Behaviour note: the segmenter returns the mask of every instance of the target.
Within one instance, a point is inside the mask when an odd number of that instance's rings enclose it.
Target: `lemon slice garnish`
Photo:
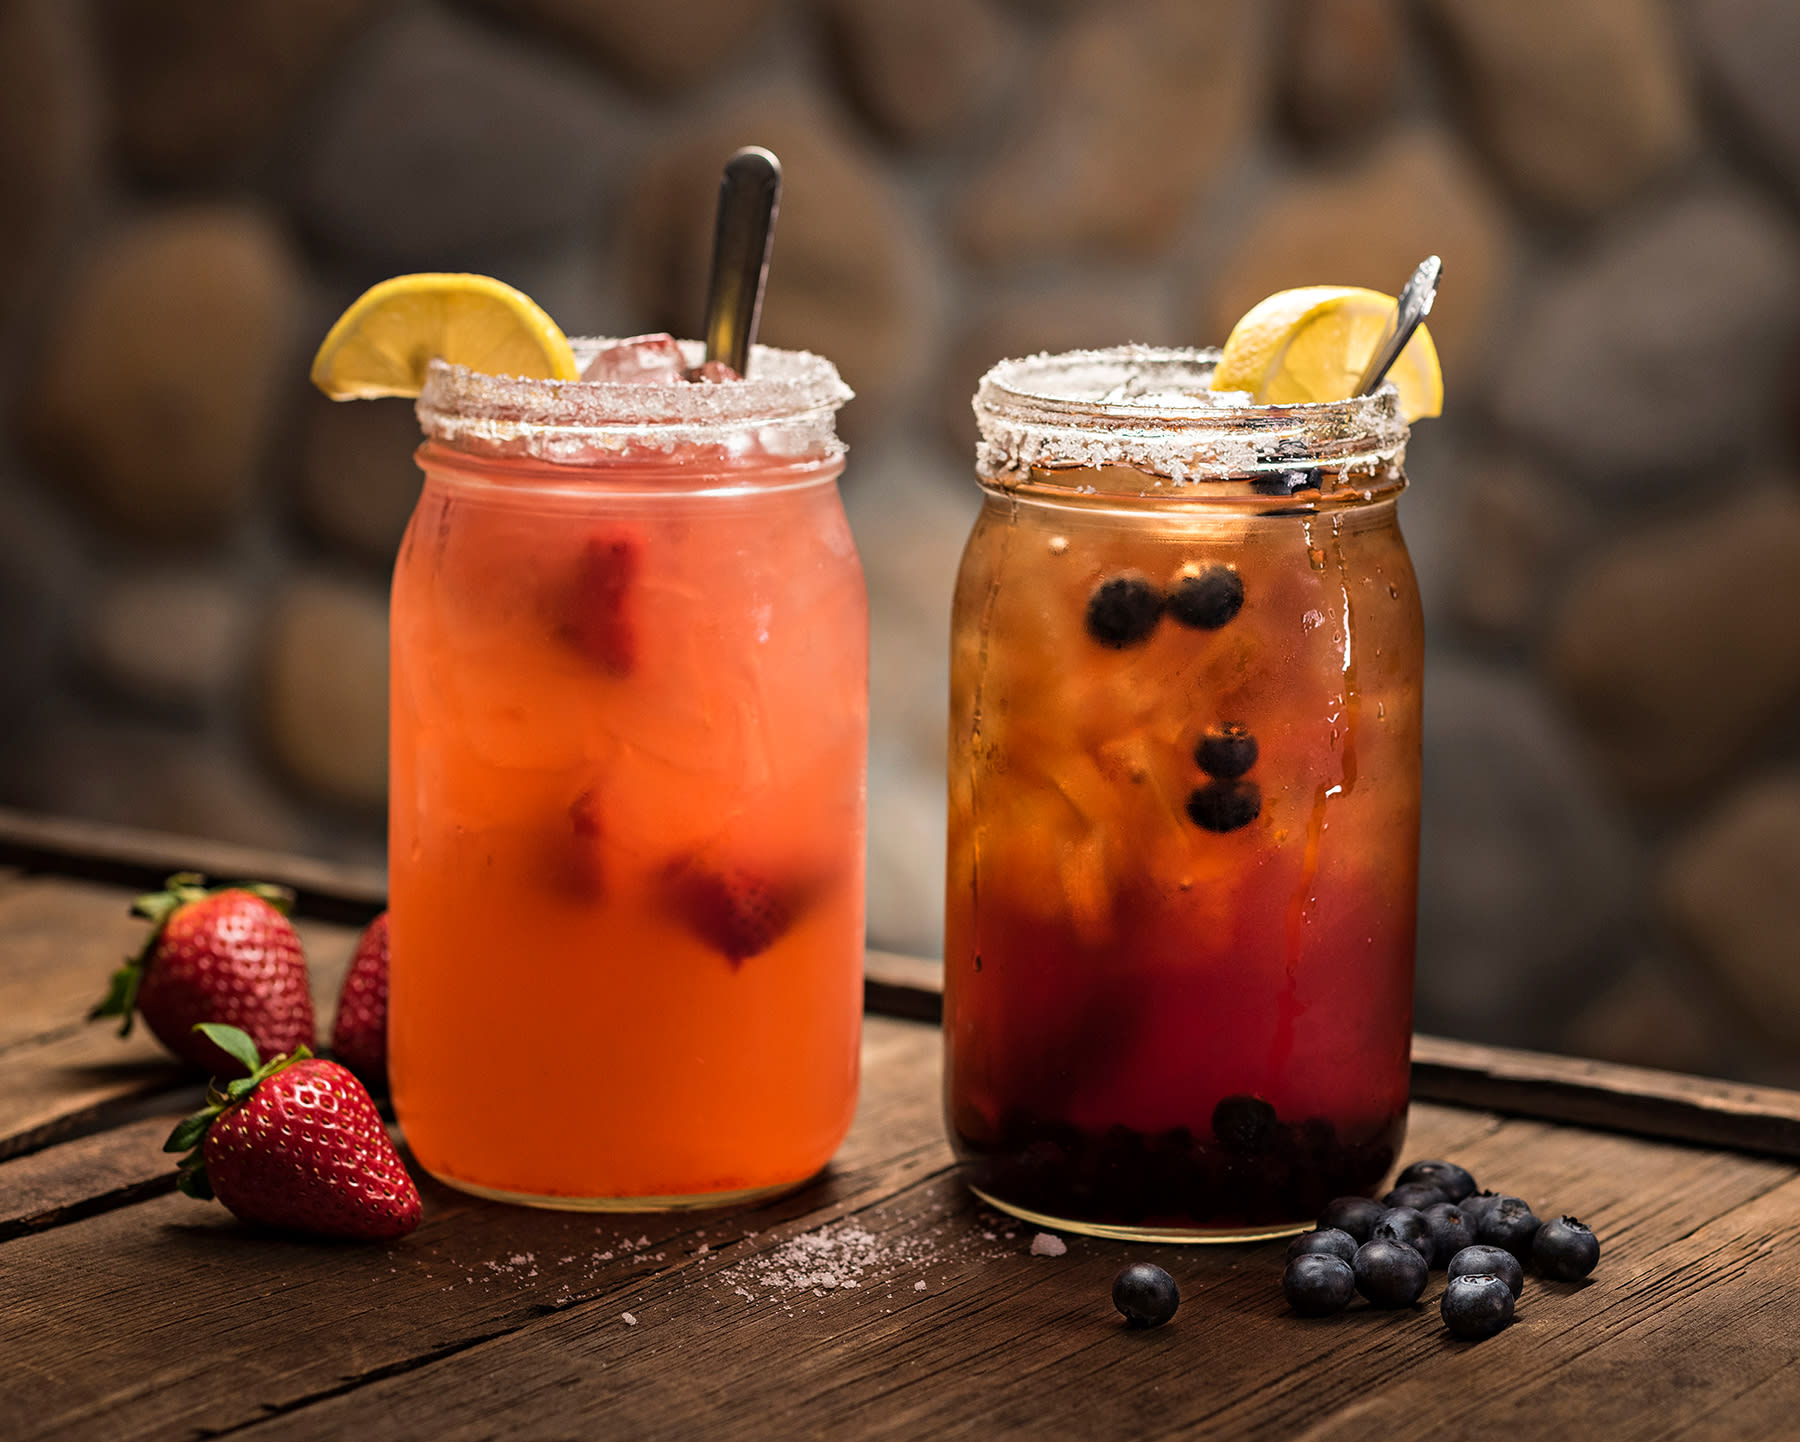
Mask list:
[[[488,374],[567,380],[578,380],[579,372],[566,336],[546,312],[522,292],[488,276],[455,273],[422,273],[401,276],[379,283],[360,296],[333,325],[313,360],[312,382],[334,400],[420,395],[430,359],[439,358]]]
[[[1228,338],[1211,384],[1212,389],[1248,392],[1259,404],[1292,404],[1340,400],[1351,397],[1397,304],[1395,297],[1355,287],[1312,286],[1278,292],[1257,304],[1239,320]],[[1401,417],[1408,422],[1440,415],[1443,401],[1442,374],[1434,344],[1425,325],[1420,325],[1386,376],[1398,389]]]

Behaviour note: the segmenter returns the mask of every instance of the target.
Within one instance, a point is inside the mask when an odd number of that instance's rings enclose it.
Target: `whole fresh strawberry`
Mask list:
[[[180,1057],[217,1074],[238,1075],[238,1063],[193,1029],[201,1022],[217,1022],[240,1028],[251,1036],[260,1055],[271,1056],[313,1043],[314,1012],[300,940],[285,913],[294,898],[286,889],[259,883],[208,890],[199,875],[184,872],[169,878],[165,891],[138,897],[132,911],[153,923],[142,950],[114,975],[108,996],[90,1012],[90,1018],[121,1017],[120,1036],[129,1035],[135,1011],[163,1044]]]
[[[422,1216],[422,1201],[365,1088],[343,1065],[314,1057],[303,1045],[294,1054],[260,1061],[253,1040],[238,1028],[204,1022],[196,1029],[248,1071],[248,1075],[209,1088],[206,1107],[178,1123],[163,1150],[188,1153],[179,1166],[178,1189],[202,1200],[217,1198],[237,1217],[251,1223],[349,1239],[376,1240],[398,1238],[417,1228]]]
[[[389,951],[388,914],[384,911],[372,922],[359,939],[341,990],[333,1031],[332,1044],[335,1057],[372,1086],[385,1082]]]

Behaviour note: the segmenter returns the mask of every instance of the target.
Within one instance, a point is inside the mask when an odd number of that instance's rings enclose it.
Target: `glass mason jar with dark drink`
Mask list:
[[[1002,362],[984,378],[976,399],[983,508],[962,559],[953,622],[945,1016],[948,1126],[972,1188],[985,1200],[1036,1223],[1118,1237],[1175,1240],[1250,1238],[1300,1229],[1333,1197],[1374,1187],[1394,1160],[1407,1110],[1417,881],[1422,630],[1415,579],[1396,519],[1406,432],[1392,389],[1352,400],[1287,406],[1240,405],[1207,390],[1217,352],[1131,348]]]

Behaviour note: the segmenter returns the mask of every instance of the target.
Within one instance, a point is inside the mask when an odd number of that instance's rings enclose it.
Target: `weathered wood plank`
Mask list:
[[[1417,1036],[1414,1042],[1413,1093],[1425,1099],[1714,1146],[1756,1151],[1800,1159],[1800,1093],[1583,1059],[1484,1046],[1437,1037]]]
[[[385,905],[385,874],[380,868],[346,865],[211,840],[135,829],[0,808],[0,864],[94,880],[136,891],[155,889],[174,871],[195,870],[217,880],[263,880],[289,886],[296,892],[298,914],[355,926],[366,925]]]
[[[141,1024],[121,1040],[115,1024],[87,1022],[87,1009],[104,994],[110,974],[143,937],[146,924],[128,916],[131,893],[112,886],[57,876],[32,876],[0,889],[0,1159],[26,1151],[58,1136],[103,1122],[118,1107],[182,1084],[189,1079]],[[336,999],[357,935],[355,929],[304,919],[298,925],[307,957],[322,1040],[328,1036]]]
[[[1233,1248],[1146,1248],[1070,1237],[1064,1258],[1029,1256],[1030,1232],[974,1208],[954,1175],[937,1172],[859,1212],[855,1220],[884,1239],[888,1259],[853,1292],[730,1287],[691,1270],[651,1276],[567,1308],[535,1325],[279,1415],[254,1430],[266,1442],[331,1437],[373,1415],[404,1436],[552,1438],[591,1431],[650,1439],[702,1436],[1266,1437],[1375,1435],[1359,1410],[1379,1405],[1382,1435],[1494,1435],[1485,1428],[1435,1429],[1443,1400],[1482,1377],[1519,1403],[1510,1436],[1578,1436],[1574,1426],[1542,1426],[1536,1400],[1556,1387],[1515,1384],[1522,1371],[1546,1378],[1609,1330],[1614,1300],[1708,1288],[1720,1303],[1735,1295],[1736,1256],[1712,1273],[1707,1229],[1737,1237],[1779,1230],[1784,1258],[1796,1244],[1793,1169],[1761,1159],[1724,1157],[1518,1122],[1498,1123],[1425,1106],[1416,1119],[1418,1150],[1451,1152],[1527,1192],[1554,1192],[1615,1232],[1600,1276],[1585,1288],[1531,1282],[1515,1328],[1476,1349],[1450,1343],[1436,1322],[1437,1276],[1421,1309],[1304,1322],[1288,1313],[1277,1292],[1283,1244]],[[1109,1282],[1121,1264],[1154,1259],[1177,1273],[1187,1299],[1174,1324],[1150,1334],[1125,1331],[1109,1306]],[[1614,1404],[1640,1428],[1659,1424],[1655,1405],[1632,1411],[1633,1379],[1613,1374]],[[1659,1178],[1674,1178],[1660,1207],[1650,1201]],[[1389,1410],[1384,1399],[1404,1388],[1405,1407]],[[1766,1200],[1786,1196],[1787,1219]]]
[[[0,1242],[31,1232],[40,1231],[171,1192],[175,1187],[174,1158],[159,1151],[185,1107],[172,1109],[0,1164]],[[194,1092],[193,1105],[200,1106],[200,1093]]]

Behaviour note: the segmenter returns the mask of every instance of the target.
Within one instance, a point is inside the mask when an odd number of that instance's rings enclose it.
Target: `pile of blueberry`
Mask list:
[[[1089,636],[1102,646],[1122,651],[1148,640],[1165,613],[1185,628],[1215,631],[1234,619],[1245,602],[1243,583],[1233,568],[1215,564],[1202,567],[1184,566],[1166,592],[1138,573],[1125,573],[1105,579],[1091,594],[1084,619]],[[1258,744],[1247,727],[1234,722],[1207,731],[1196,747],[1195,761],[1210,780],[1192,792],[1185,807],[1193,823],[1212,832],[1228,832],[1248,825],[1260,815],[1262,796],[1259,785],[1244,775],[1257,762]]]
[[[1448,1278],[1440,1309],[1448,1331],[1461,1340],[1478,1340],[1495,1334],[1511,1320],[1528,1261],[1546,1278],[1568,1282],[1586,1277],[1597,1264],[1601,1247],[1590,1228],[1570,1216],[1541,1224],[1527,1203],[1517,1197],[1476,1190],[1475,1180],[1462,1166],[1430,1159],[1410,1164],[1381,1201],[1356,1195],[1337,1198],[1323,1210],[1316,1230],[1297,1236],[1290,1245],[1281,1287],[1292,1309],[1301,1316],[1318,1317],[1341,1311],[1358,1291],[1376,1308],[1413,1306],[1424,1292],[1430,1268],[1443,1264]],[[1172,1319],[1181,1301],[1175,1279],[1161,1267],[1139,1262],[1118,1273],[1112,1291],[1114,1305],[1132,1327],[1157,1327]]]
[[[1542,1223],[1519,1197],[1478,1190],[1474,1178],[1461,1166],[1433,1159],[1408,1165],[1382,1200],[1353,1196],[1336,1199],[1321,1212],[1316,1229],[1293,1239],[1281,1285],[1291,1308],[1301,1316],[1321,1316],[1340,1311],[1358,1291],[1376,1308],[1411,1307],[1424,1292],[1430,1267],[1445,1266],[1448,1279],[1440,1310],[1448,1330],[1459,1339],[1474,1340],[1493,1335],[1511,1320],[1528,1260],[1545,1278],[1573,1282],[1591,1273],[1601,1252],[1593,1231],[1571,1216]]]

